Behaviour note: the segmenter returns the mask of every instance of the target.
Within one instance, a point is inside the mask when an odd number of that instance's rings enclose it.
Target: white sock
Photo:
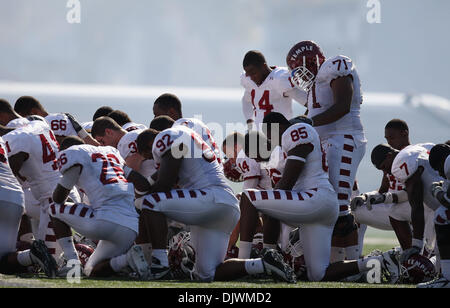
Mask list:
[[[331,250],[330,259],[330,263],[334,263],[338,262],[346,260],[345,259],[345,248],[339,247],[333,247],[332,245]]]
[[[264,266],[261,258],[257,258],[259,259],[249,259],[245,260],[245,269],[248,274],[251,275],[264,273]]]
[[[269,244],[263,243],[263,248],[272,249],[276,249],[277,247],[277,245],[275,244]]]
[[[450,280],[450,259],[441,259],[440,261],[440,265],[443,277],[444,277],[448,280]]]
[[[78,260],[78,255],[74,245],[73,238],[74,237],[71,236],[67,237],[61,238],[57,240],[58,244],[60,245],[64,253],[64,258],[65,256],[66,260],[71,260],[73,259]]]
[[[364,272],[368,271],[373,267],[368,267],[367,263],[371,260],[375,259],[379,260],[380,264],[382,264],[383,258],[382,256],[375,256],[371,257],[367,257],[360,259],[357,260],[357,264],[360,272]]]
[[[252,242],[250,242],[240,241],[239,246],[239,251],[238,258],[241,259],[249,259],[250,257],[252,245]]]
[[[345,255],[347,260],[355,260],[359,259],[360,255],[359,245],[355,245],[357,246],[350,246],[345,248]]]
[[[154,249],[152,252],[152,256],[158,259],[161,263],[161,265],[168,267],[168,250],[166,249]]]
[[[125,267],[128,265],[127,260],[126,254],[124,254],[110,259],[110,263],[109,261],[111,267],[115,272],[119,272]]]
[[[23,266],[29,266],[33,264],[33,262],[31,258],[30,250],[26,250],[24,251],[18,252],[17,259],[18,263]]]

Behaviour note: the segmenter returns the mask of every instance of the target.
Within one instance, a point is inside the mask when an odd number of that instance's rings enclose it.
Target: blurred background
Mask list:
[[[185,116],[201,115],[204,123],[242,122],[243,118],[240,101],[243,91],[239,86],[243,55],[253,48],[262,51],[270,65],[285,66],[285,54],[297,41],[308,39],[316,41],[323,49],[327,57],[342,54],[352,58],[357,67],[365,94],[362,109],[362,117],[369,142],[366,155],[358,172],[358,178],[362,191],[378,189],[382,175],[370,165],[370,150],[377,144],[384,141],[384,124],[395,116],[408,121],[412,142],[443,142],[449,139],[450,113],[449,60],[450,1],[399,0],[395,1],[380,0],[380,23],[369,23],[367,17],[376,1],[360,0],[232,0],[225,1],[199,0],[186,1],[182,0],[81,0],[80,23],[67,23],[67,0],[0,0],[0,96],[9,99],[12,105],[20,95],[35,95],[50,112],[71,112],[81,121],[88,121],[99,106],[108,105],[126,111],[134,121],[148,125],[152,118],[152,103],[158,95],[168,91],[173,92],[182,98]],[[294,111],[303,114],[304,108],[296,103]]]

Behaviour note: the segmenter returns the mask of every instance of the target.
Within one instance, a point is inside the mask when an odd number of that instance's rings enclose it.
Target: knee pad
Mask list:
[[[348,215],[339,217],[335,225],[333,232],[333,236],[345,237],[354,231],[357,230],[357,225],[356,225],[354,216],[351,214]]]
[[[441,225],[435,224],[436,236],[438,247],[445,246],[450,246],[450,224],[448,225]]]

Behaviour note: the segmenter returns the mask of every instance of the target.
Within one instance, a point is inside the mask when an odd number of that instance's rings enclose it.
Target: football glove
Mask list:
[[[361,194],[361,195],[354,197],[351,201],[350,206],[352,211],[354,211],[359,207],[363,206],[366,203],[367,199],[366,195],[365,194]]]
[[[87,131],[83,128],[75,118],[69,113],[65,113],[66,117],[67,116],[76,132],[77,132],[78,136],[83,139],[87,137],[88,135]]]

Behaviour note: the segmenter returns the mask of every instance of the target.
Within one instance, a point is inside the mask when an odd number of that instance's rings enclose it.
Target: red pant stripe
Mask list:
[[[350,157],[347,157],[343,156],[341,160],[342,163],[351,164],[352,160]]]
[[[343,181],[339,181],[339,187],[344,188],[350,188],[350,183]]]
[[[161,199],[160,198],[158,194],[159,193],[154,193],[150,195],[155,199],[156,202],[160,202]]]
[[[50,206],[51,211],[53,215],[56,215],[56,211],[55,206],[56,205],[52,204]]]
[[[171,192],[165,192],[166,198],[167,199],[172,199],[172,195]]]
[[[206,195],[206,192],[205,192],[201,190],[200,191],[201,195]]]
[[[181,198],[185,198],[184,192],[181,190],[177,190],[178,197]]]
[[[196,198],[197,196],[196,192],[192,190],[190,190],[189,193],[191,198]]]
[[[297,194],[300,201],[303,201],[304,199],[301,193],[299,193]]]
[[[66,204],[64,203],[65,204],[61,204],[60,208],[60,212],[61,214],[64,213],[65,207],[66,209]]]
[[[339,211],[342,212],[346,211],[350,208],[346,205],[345,206],[341,206],[339,207]]]
[[[350,176],[350,172],[351,174],[350,170],[342,169],[340,169],[340,175],[346,176]]]
[[[349,152],[353,152],[354,148],[353,146],[346,144],[344,144],[343,148],[344,150]]]
[[[313,194],[309,193],[310,192],[305,192],[310,198],[313,197]]]
[[[256,199],[255,192],[253,191],[248,191],[248,195],[249,195],[251,201],[255,201]]]
[[[49,254],[54,255],[56,254],[56,249],[54,248],[47,248],[47,249],[49,253]]]
[[[344,135],[344,138],[353,140],[353,136],[351,135]]]
[[[340,193],[338,193],[338,200],[347,200],[348,198],[348,194]]]
[[[286,194],[287,200],[293,200],[292,192],[291,191],[287,191],[285,192]]]
[[[79,206],[77,204],[73,204],[75,205],[72,205],[69,211],[69,214],[74,215],[75,212],[77,207]]]
[[[80,212],[79,216],[81,217],[85,217],[86,213],[87,213],[88,209],[87,207],[83,207],[81,211]]]
[[[280,200],[281,198],[281,193],[278,191],[273,191],[274,197],[276,200]]]
[[[45,237],[45,241],[48,242],[56,242],[56,236],[54,235],[48,235],[48,233]]]
[[[267,200],[268,198],[268,192],[266,191],[261,191],[261,197],[263,200]]]

